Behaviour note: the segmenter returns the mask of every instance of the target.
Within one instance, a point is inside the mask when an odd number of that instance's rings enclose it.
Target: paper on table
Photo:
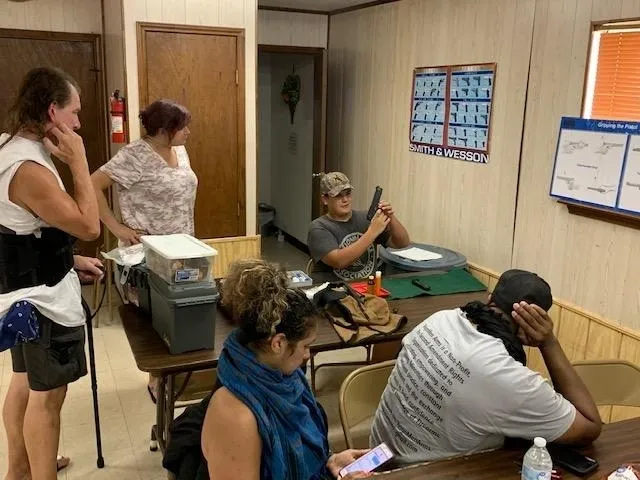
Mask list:
[[[101,255],[106,259],[112,260],[119,265],[124,266],[131,266],[139,264],[143,262],[145,257],[144,248],[142,244],[135,244],[137,245],[116,248],[106,253],[101,251]]]
[[[415,247],[412,247],[407,249],[389,252],[400,257],[415,261],[420,261],[433,260],[442,258],[442,255],[423,249]]]

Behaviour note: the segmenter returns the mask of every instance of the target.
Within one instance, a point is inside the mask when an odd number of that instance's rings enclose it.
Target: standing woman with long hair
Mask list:
[[[78,116],[81,107],[78,85],[71,77],[58,69],[36,68],[26,74],[9,114],[8,131],[0,137],[0,348],[11,347],[13,373],[3,408],[3,419],[8,441],[8,480],[28,478],[54,480],[58,474],[56,460],[60,429],[60,413],[68,385],[86,374],[84,315],[81,300],[80,282],[74,268],[96,273],[98,261],[74,256],[71,246],[75,237],[88,241],[96,239],[100,232],[97,200],[90,177],[83,141],[74,131],[80,128]],[[74,188],[73,197],[67,193],[51,157],[52,153],[71,170]],[[25,327],[16,332],[16,324]]]

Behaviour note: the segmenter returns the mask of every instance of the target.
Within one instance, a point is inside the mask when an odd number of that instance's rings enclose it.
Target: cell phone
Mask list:
[[[350,473],[357,472],[370,472],[374,470],[391,459],[392,459],[394,455],[385,443],[382,443],[359,458],[339,471],[340,478]]]
[[[595,470],[599,465],[598,461],[582,454],[570,448],[560,445],[549,444],[547,448],[552,458],[554,464],[563,468],[570,472],[580,476],[583,476],[588,474]]]
[[[376,187],[367,215],[367,220],[371,221],[375,214],[378,209],[378,205],[379,205],[383,190],[380,186],[376,186]]]

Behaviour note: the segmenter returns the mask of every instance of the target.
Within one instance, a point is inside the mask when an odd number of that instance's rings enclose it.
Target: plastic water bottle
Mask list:
[[[550,480],[553,466],[551,457],[546,448],[546,440],[541,437],[536,437],[534,440],[534,444],[526,453],[523,460],[521,480]]]
[[[606,479],[610,480],[630,480],[634,478],[637,478],[632,469],[628,467],[620,467]]]
[[[608,479],[617,480],[626,480],[627,477],[625,475],[627,469],[623,467],[620,467],[612,474],[608,477],[607,476]]]

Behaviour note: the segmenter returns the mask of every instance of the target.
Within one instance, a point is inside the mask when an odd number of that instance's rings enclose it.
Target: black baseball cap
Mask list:
[[[507,271],[502,274],[491,296],[491,301],[505,313],[510,314],[513,309],[513,304],[523,301],[528,303],[537,305],[547,311],[552,307],[553,299],[549,284],[543,279],[536,274],[525,270],[512,269]]]

